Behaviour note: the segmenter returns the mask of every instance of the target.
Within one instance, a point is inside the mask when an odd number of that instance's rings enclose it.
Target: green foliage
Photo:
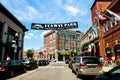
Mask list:
[[[32,58],[34,54],[33,50],[29,49],[26,51],[26,54],[28,58]]]
[[[81,50],[82,48],[82,51],[86,50],[86,48],[88,48],[89,43],[85,43],[84,45],[83,43]]]
[[[72,50],[70,51],[69,52],[70,56],[74,56],[79,54],[78,53],[76,50]]]

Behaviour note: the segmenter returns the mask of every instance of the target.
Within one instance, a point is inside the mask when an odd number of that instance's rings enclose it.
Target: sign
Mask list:
[[[78,23],[76,22],[68,22],[70,23],[66,23],[52,24],[44,24],[36,23],[32,23],[31,28],[31,29],[40,30],[60,30],[67,29],[78,28]]]

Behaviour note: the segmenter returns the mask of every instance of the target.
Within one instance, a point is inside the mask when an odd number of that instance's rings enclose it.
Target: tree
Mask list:
[[[34,54],[33,50],[29,49],[26,51],[26,54],[28,58],[32,58]]]
[[[86,50],[86,48],[88,48],[89,43],[84,43],[82,46],[82,51]]]
[[[76,50],[72,50],[70,51],[69,52],[70,56],[74,56],[78,55],[78,52]]]

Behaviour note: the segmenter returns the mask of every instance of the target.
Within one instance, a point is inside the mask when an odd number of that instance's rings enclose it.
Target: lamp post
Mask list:
[[[14,49],[14,58],[15,60],[15,55],[17,51],[17,43],[16,45],[17,41],[18,33],[15,33],[15,40],[12,40],[12,46]]]

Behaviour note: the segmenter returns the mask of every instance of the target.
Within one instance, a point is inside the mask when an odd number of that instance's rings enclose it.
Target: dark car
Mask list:
[[[40,59],[38,62],[39,67],[40,66],[44,66],[49,64],[49,61],[44,59]]]
[[[3,78],[1,79],[8,77],[12,77],[19,74],[26,72],[26,68],[25,67],[20,61],[16,60],[6,60],[8,61],[4,61],[0,62],[0,79]]]
[[[65,62],[65,64],[69,64],[69,59],[66,59]]]
[[[22,59],[21,62],[25,65],[26,69],[33,69],[38,68],[38,65],[36,60],[32,59],[25,58],[27,59]]]
[[[68,67],[72,69],[72,65],[75,61],[76,60],[76,56],[72,57],[71,57],[69,62]]]
[[[95,80],[120,80],[120,65],[116,67],[115,67],[107,72],[106,72],[101,75],[97,76]]]

